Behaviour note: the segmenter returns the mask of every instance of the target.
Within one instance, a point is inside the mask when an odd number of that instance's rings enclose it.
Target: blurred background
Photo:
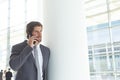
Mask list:
[[[87,26],[88,44],[89,65],[90,69],[91,80],[120,80],[120,35],[119,37],[120,31],[120,0],[88,0],[85,2],[86,10]]]
[[[90,80],[120,80],[120,0],[85,0],[84,7],[85,5],[84,11],[85,9],[86,24],[87,38],[88,54],[89,66]],[[42,9],[40,13],[38,10],[39,8],[43,9],[42,6],[42,0],[41,1],[37,0],[0,0],[0,70],[7,70],[9,67],[8,60],[9,62],[9,57],[11,53],[11,46],[22,41],[25,39],[26,39],[25,26],[29,21],[38,20],[42,22],[43,12],[42,13],[43,10]],[[38,4],[38,2],[41,2],[41,4]],[[11,71],[14,73],[16,72]],[[38,16],[39,14],[39,18]]]

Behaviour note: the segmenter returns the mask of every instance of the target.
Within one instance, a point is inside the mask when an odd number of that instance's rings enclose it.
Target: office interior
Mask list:
[[[25,30],[26,28],[26,24],[31,21],[40,21],[43,25],[43,38],[41,44],[43,44],[49,47],[51,51],[49,66],[48,71],[49,69],[49,79],[47,80],[120,80],[120,25],[120,0],[0,0],[0,70],[6,70],[10,68],[9,63],[9,59],[11,52],[11,50],[12,46],[25,40],[26,38],[26,34]],[[17,71],[10,70],[12,71],[14,75],[11,80],[14,80]]]

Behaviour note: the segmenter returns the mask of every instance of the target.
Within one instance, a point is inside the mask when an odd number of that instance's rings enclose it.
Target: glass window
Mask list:
[[[7,48],[7,26],[8,28],[7,24],[8,26],[7,20],[8,22],[8,5],[7,7],[8,3],[7,1],[2,1],[4,2],[0,3],[0,12],[1,10],[0,15],[1,13],[0,18],[0,60],[2,64],[0,64],[0,69],[2,69],[6,66],[6,62]]]
[[[91,80],[119,80],[120,78],[120,59],[120,35],[119,37],[120,31],[120,0],[86,0],[85,4],[86,8],[86,16],[87,30],[88,42],[89,58],[90,72]]]

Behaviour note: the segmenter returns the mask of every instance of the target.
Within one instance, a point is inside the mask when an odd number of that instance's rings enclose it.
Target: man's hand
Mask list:
[[[39,39],[37,37],[33,36],[32,36],[30,37],[29,37],[28,41],[28,45],[32,47],[39,44]]]

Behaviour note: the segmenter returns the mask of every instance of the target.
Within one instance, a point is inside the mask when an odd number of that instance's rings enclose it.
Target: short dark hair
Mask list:
[[[32,34],[34,27],[39,26],[43,27],[41,23],[37,21],[32,21],[28,23],[26,27],[27,38],[29,38],[29,35],[33,35]]]

